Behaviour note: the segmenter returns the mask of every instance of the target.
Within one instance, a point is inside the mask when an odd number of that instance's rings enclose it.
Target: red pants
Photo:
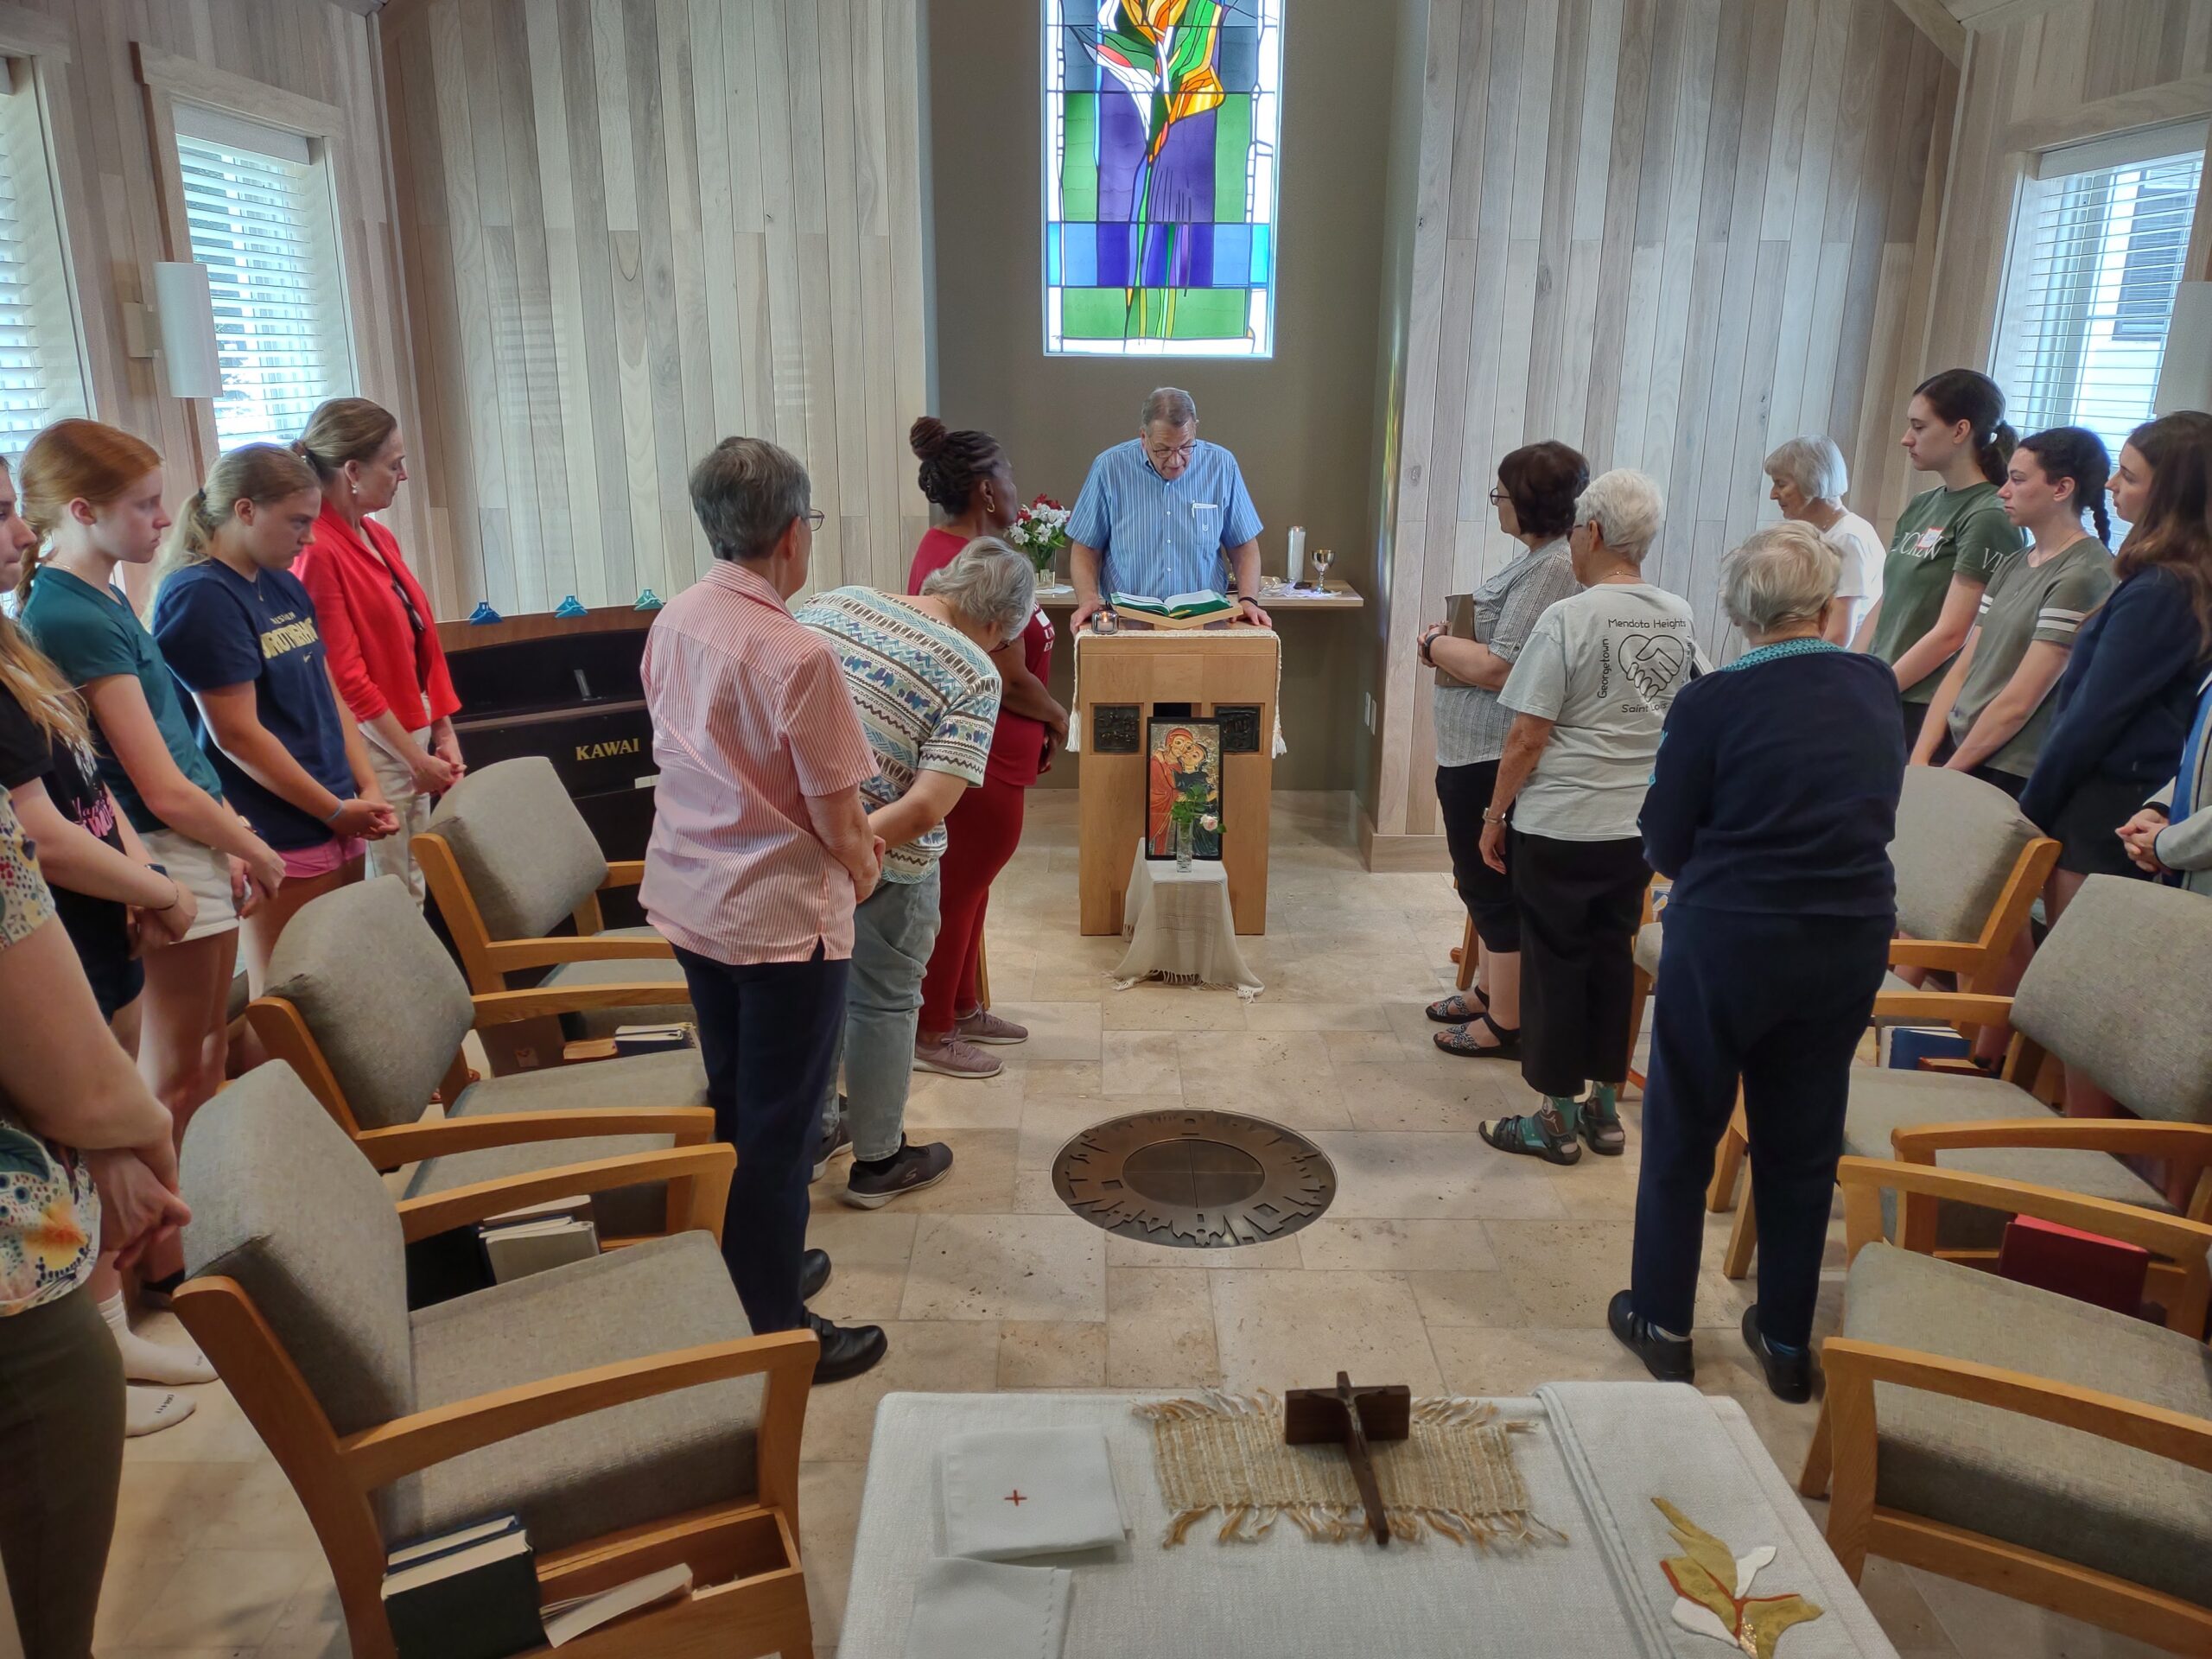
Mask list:
[[[940,862],[940,926],[925,978],[918,1031],[938,1035],[952,1029],[961,1011],[972,1012],[979,1006],[978,971],[990,885],[1016,850],[1022,825],[1027,789],[988,779],[966,791],[946,820],[948,845]]]

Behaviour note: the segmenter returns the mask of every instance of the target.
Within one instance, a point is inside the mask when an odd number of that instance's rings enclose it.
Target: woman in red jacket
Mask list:
[[[410,850],[413,836],[424,829],[435,798],[451,787],[466,771],[451,718],[459,706],[427,597],[390,531],[367,516],[389,506],[407,474],[398,422],[389,411],[366,398],[337,398],[320,404],[294,449],[315,467],[324,502],[310,540],[293,569],[314,601],[331,671],[369,747],[384,797],[398,817],[398,832],[368,844],[366,875],[399,874],[422,902],[424,887]]]

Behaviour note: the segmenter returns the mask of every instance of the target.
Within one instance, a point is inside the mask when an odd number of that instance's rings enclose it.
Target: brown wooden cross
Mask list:
[[[1354,1389],[1346,1372],[1338,1371],[1335,1389],[1291,1389],[1285,1398],[1285,1439],[1289,1445],[1341,1443],[1350,1462],[1372,1535],[1379,1546],[1388,1546],[1389,1530],[1370,1449],[1370,1442],[1402,1440],[1409,1437],[1411,1395],[1408,1385]]]
[[[1028,1500],[1016,1488],[1002,1500],[1011,1503],[1018,1508],[1021,1503]]]

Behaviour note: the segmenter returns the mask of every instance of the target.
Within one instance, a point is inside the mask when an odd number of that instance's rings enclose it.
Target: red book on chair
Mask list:
[[[1999,1252],[1998,1270],[2000,1275],[2133,1317],[2141,1313],[2150,1254],[2139,1246],[2033,1217],[2014,1217],[2007,1224]]]

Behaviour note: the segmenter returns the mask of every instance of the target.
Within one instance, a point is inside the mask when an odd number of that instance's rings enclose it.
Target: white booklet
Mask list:
[[[1082,1550],[1120,1543],[1126,1533],[1103,1431],[1094,1426],[967,1433],[949,1438],[940,1454],[947,1554],[994,1561]]]
[[[693,1579],[688,1565],[678,1564],[593,1596],[568,1599],[547,1605],[543,1612],[547,1644],[556,1648],[621,1616],[690,1592]]]

